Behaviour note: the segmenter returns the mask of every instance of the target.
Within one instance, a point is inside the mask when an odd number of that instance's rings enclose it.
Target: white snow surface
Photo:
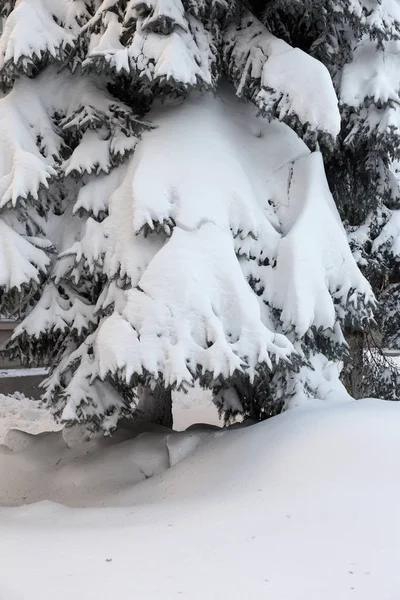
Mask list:
[[[190,15],[186,15],[180,0],[169,2],[161,1],[156,5],[146,4],[152,11],[149,16],[143,17],[139,9],[136,13],[135,6],[139,7],[139,3],[134,2],[127,10],[126,23],[130,17],[136,21],[135,30],[130,43],[125,47],[120,41],[124,26],[111,11],[107,15],[103,5],[82,29],[83,32],[97,29],[102,20],[104,31],[98,34],[92,34],[87,57],[83,64],[87,65],[101,57],[107,62],[109,67],[118,72],[140,72],[140,79],[154,82],[173,80],[187,86],[196,86],[200,80],[203,84],[210,87],[213,82],[212,69],[214,60],[210,35],[201,22]],[[175,25],[169,34],[163,36],[152,30],[154,24],[162,15],[166,16],[167,12],[171,13],[167,16]]]
[[[248,11],[244,11],[240,26],[233,23],[225,30],[224,39],[230,54],[228,63],[242,73],[238,82],[238,95],[246,94],[246,88],[252,78],[258,81],[259,90],[254,99],[257,106],[263,110],[268,110],[274,105],[280,120],[295,116],[309,129],[328,133],[335,139],[340,130],[340,117],[337,98],[329,72],[323,64],[298,48],[294,48],[272,34]]]
[[[66,1],[38,0],[34,2],[27,0],[18,0],[14,9],[6,21],[3,34],[0,41],[0,69],[10,61],[16,64],[22,58],[32,58],[36,55],[40,59],[45,52],[49,52],[52,57],[56,57],[59,50],[73,45],[74,36],[56,23],[55,17],[65,18]]]
[[[34,434],[42,433],[44,431],[52,431],[58,429],[50,412],[39,407],[37,402],[26,397],[19,393],[17,393],[12,396],[6,396],[0,393],[0,444],[3,444],[6,436],[9,431],[13,429],[17,429]],[[4,377],[6,373],[12,375],[16,370],[11,370],[3,371],[0,371],[0,377]]]
[[[377,48],[374,41],[365,36],[356,47],[351,61],[344,65],[341,81],[339,97],[342,104],[354,110],[358,115],[347,135],[346,142],[350,143],[356,140],[361,131],[363,135],[372,134],[379,136],[386,136],[399,130],[400,124],[398,107],[400,82],[399,77],[399,60],[400,42],[394,40],[385,42],[383,48]]]
[[[375,43],[365,36],[355,49],[352,61],[344,66],[340,94],[340,98],[343,103],[357,109],[364,103],[366,98],[370,98],[376,103],[384,104],[389,101],[399,103],[399,56],[400,44],[396,41],[386,43],[383,51],[378,51]]]
[[[17,434],[6,440],[15,451],[4,449],[0,457],[0,493],[10,495],[10,505],[22,502],[15,483],[31,480],[29,493],[43,494],[43,481],[52,500],[61,483],[91,508],[70,508],[48,501],[17,507],[4,506],[0,511],[0,597],[4,600],[69,600],[74,597],[96,600],[133,598],[167,600],[181,596],[193,600],[225,598],[232,600],[271,598],[275,600],[396,600],[400,587],[399,558],[400,519],[398,509],[400,490],[398,475],[400,464],[400,404],[374,400],[319,404],[311,408],[294,409],[261,424],[237,430],[220,431],[204,430],[173,434],[160,431],[96,448],[76,435],[63,440],[61,433],[25,439]],[[148,476],[153,471],[159,474],[133,485],[139,463]],[[77,458],[63,468],[67,451]]]

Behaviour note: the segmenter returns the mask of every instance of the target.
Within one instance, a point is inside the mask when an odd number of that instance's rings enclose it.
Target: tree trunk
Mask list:
[[[147,387],[139,386],[137,391],[138,393],[138,398],[137,409],[141,419],[173,429],[172,403],[172,395],[171,391],[160,387],[154,391]]]
[[[365,339],[364,332],[358,331],[346,335],[346,339],[349,345],[350,361],[344,371],[343,382],[348,392],[353,398],[358,399],[363,398],[363,379],[364,359]]]

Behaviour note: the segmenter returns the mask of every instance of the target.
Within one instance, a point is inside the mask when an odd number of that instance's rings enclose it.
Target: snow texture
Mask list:
[[[119,73],[124,72],[130,75],[133,81],[146,88],[156,85],[173,84],[187,88],[194,88],[200,86],[211,87],[215,82],[212,72],[214,67],[215,59],[210,36],[201,21],[185,13],[182,3],[178,0],[168,1],[161,0],[157,2],[137,3],[133,2],[128,9],[123,22],[103,4],[83,28],[82,34],[90,34],[89,52],[82,65],[86,68],[107,68]],[[120,42],[126,24],[132,20],[136,23],[129,45],[125,46]],[[93,36],[93,32],[100,29],[100,33]]]
[[[0,393],[0,444],[3,444],[6,436],[9,431],[15,429],[32,434],[38,434],[43,432],[56,430],[60,428],[55,422],[50,412],[44,409],[39,407],[37,402],[25,397],[21,393],[16,393],[12,396],[5,396]],[[0,371],[0,378],[6,376],[16,376],[20,375],[19,370],[8,370],[6,371]],[[44,374],[43,370],[35,369],[30,369],[28,374]]]
[[[399,33],[398,25],[400,21],[400,8],[396,0],[385,0],[381,1],[371,0],[350,0],[347,4],[347,9],[356,16],[360,20],[360,24],[364,27],[371,30],[373,37],[379,39],[388,35],[396,39]]]
[[[42,211],[49,207],[49,187],[57,178],[74,174],[79,176],[92,173],[107,173],[113,163],[135,148],[138,138],[134,131],[137,125],[135,118],[124,105],[110,96],[96,77],[83,78],[77,74],[59,73],[52,66],[33,80],[22,77],[15,84],[12,91],[0,99],[0,206],[2,210],[0,220],[1,235],[0,256],[1,273],[0,284],[6,291],[39,281],[40,273],[47,273],[51,264],[49,253],[55,247],[44,235],[45,230],[52,239],[57,249],[66,232],[73,238],[71,245],[60,249],[78,255],[80,250],[73,245],[79,235],[80,218],[76,217],[74,221],[63,218],[63,232],[55,230],[50,224],[62,220],[48,213],[47,221],[38,218],[37,211],[32,209],[32,204]],[[74,211],[84,208],[96,215],[106,208],[107,192],[111,190],[119,172],[117,168],[99,195],[97,182],[87,181],[78,194]],[[99,251],[92,250],[96,239],[93,223],[91,228],[89,223],[83,233],[82,243],[86,252],[86,264],[94,265],[99,258]],[[79,142],[71,156],[64,162],[61,156],[66,144],[59,132],[70,135],[79,128]],[[27,235],[22,226],[27,228],[26,223],[35,226],[40,235],[35,238]],[[87,241],[90,235],[92,241],[88,248]],[[53,275],[57,279],[58,265]],[[19,212],[5,209],[17,208]],[[103,121],[108,125],[102,127]]]
[[[0,71],[9,61],[17,65],[21,60],[26,63],[35,59],[42,59],[43,55],[48,52],[53,58],[57,57],[61,49],[66,49],[73,46],[74,36],[56,22],[56,18],[65,20],[65,10],[68,3],[64,0],[59,1],[47,0],[36,0],[32,3],[28,0],[18,0],[14,9],[6,21],[3,33],[0,39]]]
[[[246,273],[253,268],[257,279],[261,279],[265,300],[280,311],[284,331],[293,328],[302,336],[310,327],[334,328],[337,318],[334,301],[340,306],[357,305],[361,297],[372,303],[370,287],[357,268],[326,181],[321,154],[310,152],[302,141],[287,126],[258,119],[252,106],[235,101],[228,88],[221,90],[219,99],[209,95],[189,99],[181,106],[153,110],[149,117],[158,127],[143,136],[122,184],[111,198],[109,218],[104,221],[109,246],[105,254],[104,265],[112,265],[108,278],[119,272],[129,276],[131,287],[114,314],[103,323],[96,339],[95,352],[99,359],[99,374],[103,378],[110,372],[120,371],[128,383],[135,373],[149,372],[155,379],[161,371],[167,384],[191,384],[197,369],[226,378],[242,368],[252,376],[258,363],[286,359],[293,349],[285,336],[274,333],[269,319],[260,311],[258,298],[241,273],[236,254],[257,259],[252,266],[242,266]],[[160,235],[139,239],[143,229],[156,230],[160,225],[169,237],[160,249]],[[267,261],[267,266],[259,267],[257,261]],[[224,169],[219,168],[221,155],[224,159]],[[206,172],[207,178],[198,176]]]
[[[365,35],[355,46],[351,59],[344,65],[340,85],[339,99],[344,109],[349,113],[350,118],[346,128],[347,135],[344,143],[355,146],[360,143],[361,139],[369,139],[375,151],[381,152],[383,157],[389,155],[391,159],[399,156],[397,141],[400,134],[399,92],[400,88],[399,66],[400,44],[397,34],[397,39],[383,42],[381,46],[377,48],[375,39]]]
[[[165,432],[150,432],[109,445],[86,440],[77,429],[70,439],[55,433],[35,438],[11,435],[0,457],[0,491],[13,504],[20,504],[28,486],[31,500],[35,494],[59,501],[62,485],[80,505],[92,504],[91,508],[67,508],[49,501],[18,508],[0,508],[0,588],[2,600],[25,598],[36,600],[69,600],[77,591],[85,598],[125,600],[127,596],[158,600],[183,596],[193,600],[208,598],[265,598],[323,600],[369,600],[396,598],[400,584],[398,568],[400,525],[398,510],[400,454],[399,440],[400,412],[398,403],[366,400],[327,405],[322,408],[293,410],[254,426],[226,432],[200,431],[174,435],[165,445]],[[121,451],[125,444],[129,450],[121,464]],[[143,481],[133,484],[141,468]],[[67,452],[77,460],[66,461]],[[172,456],[173,468],[167,468]]]
[[[307,131],[306,138],[313,132],[316,136],[324,134],[334,140],[340,132],[340,117],[337,98],[329,73],[324,65],[298,48],[294,48],[282,40],[272,35],[249,11],[244,11],[240,24],[231,24],[224,34],[226,58],[229,70],[237,88],[238,95],[249,98],[264,112],[271,117],[293,124],[296,129],[299,121]]]

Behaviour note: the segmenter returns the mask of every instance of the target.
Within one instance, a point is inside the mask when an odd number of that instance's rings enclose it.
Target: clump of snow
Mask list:
[[[277,117],[281,120],[299,119],[305,130],[327,134],[335,139],[340,130],[340,117],[336,95],[329,72],[323,64],[298,48],[294,48],[272,34],[248,11],[244,11],[240,24],[232,23],[224,34],[225,50],[228,70],[234,81],[239,96],[249,96],[258,107],[272,117]]]
[[[2,600],[21,598],[40,600],[70,600],[77,591],[84,598],[124,600],[128,597],[162,600],[181,596],[193,600],[206,598],[300,600],[357,600],[396,599],[399,588],[399,556],[400,520],[398,516],[400,453],[400,405],[376,400],[368,400],[292,410],[258,425],[231,431],[199,433],[196,440],[189,432],[170,438],[174,466],[146,480],[147,476],[168,462],[160,441],[165,432],[151,432],[107,448],[103,445],[76,460],[74,468],[61,470],[71,493],[82,494],[91,475],[109,486],[109,495],[93,496],[91,502],[118,507],[73,509],[47,502],[16,508],[0,508],[0,587]],[[40,491],[47,463],[55,464],[63,441],[59,433],[31,440],[28,449],[1,454],[0,465],[13,461],[13,474],[32,478],[32,487]],[[139,462],[145,474],[139,484],[128,486],[122,495],[120,483],[132,477]],[[117,446],[131,445],[122,465]],[[0,490],[10,486],[11,479],[0,481]],[[52,477],[53,493],[61,480]]]
[[[125,24],[119,21],[116,15],[111,12],[107,14],[103,5],[83,28],[82,33],[92,32],[88,55],[83,63],[85,67],[94,64],[103,64],[118,73],[124,71],[142,85],[157,84],[176,82],[186,87],[197,87],[200,83],[204,86],[211,86],[214,82],[215,59],[211,37],[201,22],[190,15],[185,15],[183,5],[179,2],[159,2],[156,7],[146,2],[146,7],[152,12],[147,16],[142,16],[143,4],[134,2],[125,17],[126,23],[135,20],[135,28],[129,44],[125,47],[120,41],[123,33]],[[93,31],[98,31],[101,26],[104,32],[93,36]],[[159,27],[165,18],[165,27]],[[168,16],[164,11],[168,5]],[[173,12],[169,9],[174,6]]]
[[[18,64],[21,60],[26,61],[35,57],[41,58],[47,51],[55,59],[61,48],[73,47],[74,36],[56,23],[56,17],[64,17],[66,2],[54,2],[47,0],[38,0],[33,3],[28,0],[20,0],[6,22],[3,34],[0,41],[0,70],[10,61]]]
[[[343,76],[341,82],[340,98],[343,104],[359,109],[364,103],[366,98],[372,99],[376,103],[386,104],[389,100],[394,103],[399,103],[399,72],[400,60],[399,56],[400,46],[398,41],[386,42],[383,48],[378,50],[375,42],[364,37],[354,50],[352,61],[346,64],[343,69]]]
[[[40,274],[46,272],[46,268],[50,264],[50,260],[46,254],[40,249],[34,246],[28,239],[21,236],[11,227],[5,222],[0,219],[0,233],[1,237],[0,250],[0,286],[10,289],[14,288],[21,289],[22,284],[30,281],[38,283],[40,279]]]
[[[291,376],[289,386],[289,399],[285,405],[285,409],[306,406],[311,406],[323,402],[347,402],[353,399],[348,393],[340,378],[340,374],[343,367],[342,363],[330,361],[322,354],[315,354],[309,358],[312,369],[307,366],[301,367],[299,371]],[[310,397],[308,390],[315,390],[315,397]]]
[[[400,44],[396,35],[393,40],[384,42],[378,48],[375,40],[366,35],[359,41],[354,49],[352,60],[344,65],[340,86],[339,98],[344,107],[356,113],[357,117],[350,120],[347,128],[348,132],[346,143],[357,145],[360,135],[364,138],[374,135],[380,141],[388,136],[398,135],[400,126],[398,110],[399,96],[399,58]]]
[[[346,240],[346,234],[327,184],[321,153],[315,152],[297,160],[290,168],[290,181],[289,188],[284,195],[277,194],[278,204],[277,212],[281,220],[283,235],[280,241],[276,270],[270,270],[268,283],[265,288],[264,300],[282,309],[281,320],[286,331],[293,324],[301,337],[312,326],[323,329],[330,328],[334,331],[337,320],[337,306],[332,302],[333,297],[342,306],[347,306],[356,312],[359,308],[360,294],[364,297],[367,304],[373,302],[373,295],[370,285],[359,271]]]
[[[75,330],[80,334],[87,323],[93,321],[92,306],[78,297],[74,297],[72,291],[69,290],[69,286],[65,286],[67,292],[70,292],[67,297],[62,297],[59,293],[54,283],[50,282],[44,288],[42,295],[34,308],[28,316],[24,319],[23,324],[19,324],[14,330],[12,335],[12,339],[17,338],[21,333],[25,332],[34,338],[38,338],[44,329],[62,332],[68,330]]]

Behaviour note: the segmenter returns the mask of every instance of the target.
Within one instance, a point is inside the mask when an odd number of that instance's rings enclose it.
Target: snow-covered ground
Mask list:
[[[9,495],[9,504],[21,504],[27,480],[31,496],[61,499],[77,506],[73,508],[47,501],[34,504],[0,509],[0,600],[70,600],[74,597],[89,600],[128,599],[168,600],[180,597],[192,600],[218,599],[248,600],[398,600],[400,592],[400,481],[400,404],[366,400],[295,409],[258,425],[224,432],[206,429],[173,434],[161,430],[132,439],[115,438],[111,446],[79,439],[79,430],[65,439],[60,432],[34,438],[13,434],[5,440],[15,451],[4,449],[0,459],[0,492]]]
[[[12,396],[5,396],[0,393],[0,444],[3,444],[6,435],[11,429],[16,429],[33,434],[37,434],[46,431],[54,431],[59,429],[48,411],[40,408],[38,402],[27,398],[21,394],[16,393]],[[210,393],[197,388],[193,394],[175,394],[173,408],[175,429],[179,431],[185,429],[194,423],[207,423],[222,426],[215,407],[212,403]],[[30,369],[30,374],[42,374],[41,370]],[[4,372],[0,371],[0,378]]]
[[[48,411],[39,408],[37,402],[27,398],[21,394],[16,393],[12,396],[6,396],[0,393],[0,444],[2,444],[7,433],[12,429],[17,429],[31,433],[36,434],[46,431],[51,431],[59,429]]]

